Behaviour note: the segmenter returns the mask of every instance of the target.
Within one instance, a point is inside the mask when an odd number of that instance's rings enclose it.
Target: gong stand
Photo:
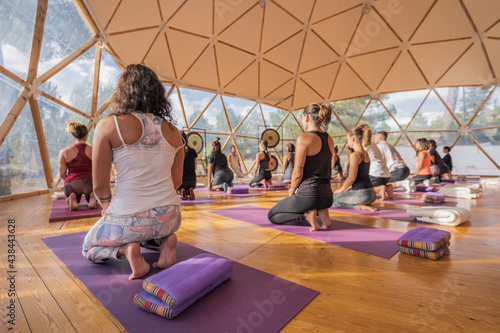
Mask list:
[[[275,132],[278,136],[278,142],[274,145],[268,145],[268,149],[273,148],[279,157],[280,155],[280,154],[276,148],[281,142],[281,154],[284,152],[283,143],[283,127],[278,127],[276,130],[276,127],[267,126],[263,125],[258,125],[258,132],[257,139],[258,137],[257,147],[257,151],[259,151],[259,144],[260,140],[265,139],[264,134],[267,130],[271,130]],[[278,167],[279,163],[278,164],[278,160],[276,157],[272,156],[277,161],[276,166],[276,168],[271,171],[275,171]],[[277,131],[281,129],[281,134]],[[265,128],[264,129],[261,133],[261,128]]]

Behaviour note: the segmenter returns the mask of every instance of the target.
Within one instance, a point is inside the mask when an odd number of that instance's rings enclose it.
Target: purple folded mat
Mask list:
[[[233,186],[235,187],[231,187],[230,190],[231,193],[229,194],[240,194],[249,193],[249,189],[248,186]]]
[[[441,182],[446,183],[450,183],[454,184],[456,181],[456,179],[441,179]]]
[[[417,185],[416,187],[416,191],[419,192],[432,192],[434,188],[433,186]]]
[[[270,223],[267,217],[269,209],[248,205],[212,211],[210,213],[261,226],[316,240],[373,255],[389,259],[399,251],[396,241],[403,233],[395,231],[333,220],[330,229],[321,229],[315,232],[309,232],[309,225],[307,221],[297,221],[279,225]]]
[[[171,319],[182,313],[185,309],[230,278],[232,270],[233,262],[212,254],[204,253],[174,265],[173,266],[145,279],[143,283],[144,290],[137,294],[134,301],[137,306],[145,310],[167,318]],[[161,311],[157,310],[161,307]]]
[[[230,279],[196,302],[173,320],[168,320],[137,308],[133,301],[134,295],[142,289],[142,280],[127,280],[131,270],[127,261],[111,260],[103,264],[94,264],[84,259],[81,245],[87,232],[81,232],[42,239],[73,274],[121,324],[129,332],[202,332],[207,333],[234,332],[238,330],[252,330],[255,317],[260,314],[262,319],[256,332],[277,332],[316,296],[318,292],[237,262],[233,262],[233,271]],[[177,248],[177,261],[181,262],[205,251],[179,241]],[[146,249],[141,249],[143,255],[149,265],[158,260],[158,252]],[[151,275],[160,271],[152,268]]]
[[[212,194],[217,195],[227,196],[240,197],[244,197],[255,196],[264,195],[264,193],[256,193],[258,192],[236,194],[228,193],[221,191],[210,191],[206,188],[196,188],[195,191]]]
[[[98,203],[96,209],[89,209],[85,199],[82,196],[79,209],[75,211],[70,211],[68,203],[64,199],[54,200],[52,204],[52,207],[49,219],[49,222],[53,222],[70,220],[87,218],[94,217],[100,217],[102,209]]]

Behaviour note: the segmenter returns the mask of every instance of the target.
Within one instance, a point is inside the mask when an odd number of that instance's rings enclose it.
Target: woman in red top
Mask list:
[[[64,191],[71,211],[78,209],[81,196],[85,195],[90,209],[95,209],[97,204],[92,187],[92,148],[86,144],[88,133],[87,127],[79,122],[75,121],[68,125],[67,129],[73,136],[75,140],[75,144],[64,148],[60,151],[59,158],[59,175],[64,181]]]

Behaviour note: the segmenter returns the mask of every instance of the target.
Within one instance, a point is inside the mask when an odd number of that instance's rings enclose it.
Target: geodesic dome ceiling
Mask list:
[[[311,102],[342,100],[362,96],[391,92],[453,86],[496,85],[496,73],[500,72],[500,0],[276,0],[78,0],[77,3],[88,22],[121,64],[142,63],[152,68],[166,81],[185,87],[220,93],[255,100],[287,110],[297,110]]]

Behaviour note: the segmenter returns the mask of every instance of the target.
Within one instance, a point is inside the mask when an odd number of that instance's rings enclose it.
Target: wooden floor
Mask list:
[[[484,188],[484,196],[479,200],[457,199],[459,207],[470,209],[473,215],[471,221],[457,227],[439,227],[452,233],[451,254],[435,261],[398,254],[389,260],[247,223],[210,214],[210,210],[249,204],[271,208],[274,200],[284,197],[286,192],[267,193],[263,196],[224,199],[215,203],[182,207],[183,221],[177,238],[181,241],[319,291],[319,295],[283,328],[285,332],[500,332],[500,188]],[[9,296],[7,224],[10,217],[16,220],[16,325],[12,332],[123,332],[123,328],[45,245],[41,238],[87,230],[98,218],[52,223],[48,223],[51,204],[50,194],[41,194],[36,196],[0,203],[0,252],[2,263],[0,282],[0,325],[2,332],[7,330]],[[330,212],[332,219],[405,232],[417,224]]]

